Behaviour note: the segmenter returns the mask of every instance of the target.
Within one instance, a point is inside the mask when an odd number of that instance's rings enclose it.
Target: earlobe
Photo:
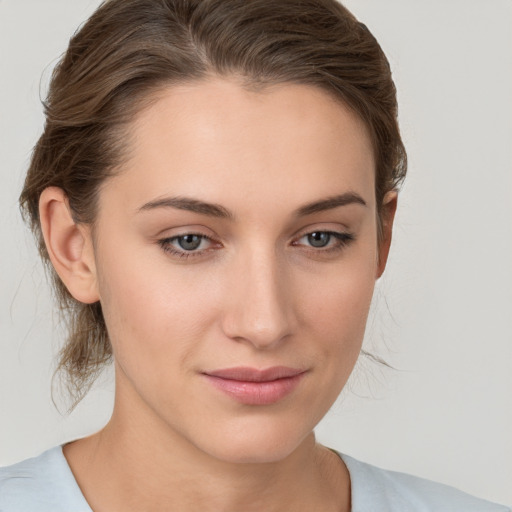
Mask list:
[[[385,270],[390,248],[392,237],[393,224],[396,211],[398,194],[396,190],[391,190],[384,197],[382,208],[381,231],[381,237],[379,241],[379,253],[376,278],[380,278]]]
[[[92,303],[99,300],[93,250],[90,229],[86,226],[75,223],[72,216],[67,197],[62,189],[55,187],[48,187],[41,194],[39,204],[39,212],[42,232],[50,259],[54,268],[72,296],[79,301],[85,303]]]

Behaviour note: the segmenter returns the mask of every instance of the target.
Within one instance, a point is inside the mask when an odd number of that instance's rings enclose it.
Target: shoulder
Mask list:
[[[0,468],[0,512],[91,512],[77,484],[62,452],[62,448],[58,446],[47,451],[37,457],[29,459],[10,466]]]
[[[350,473],[352,492],[352,512],[364,512],[370,510],[378,510],[382,512],[408,512],[412,510],[416,512],[512,512],[511,508],[486,501],[475,497],[451,487],[407,474],[393,471],[385,470],[357,460],[346,455],[340,454]]]

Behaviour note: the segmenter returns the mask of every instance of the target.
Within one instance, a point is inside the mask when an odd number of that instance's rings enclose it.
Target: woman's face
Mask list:
[[[116,357],[117,411],[130,421],[136,418],[216,458],[231,461],[276,461],[288,455],[305,440],[333,403],[349,377],[359,353],[375,281],[379,273],[374,186],[374,162],[371,144],[362,122],[323,91],[304,85],[279,85],[256,92],[244,89],[234,81],[218,79],[167,88],[153,105],[133,121],[129,158],[117,176],[108,180],[101,191],[94,247],[97,288]]]

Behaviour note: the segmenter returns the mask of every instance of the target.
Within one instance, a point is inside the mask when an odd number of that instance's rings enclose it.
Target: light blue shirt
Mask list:
[[[402,473],[384,470],[356,460],[351,457],[340,454],[349,471],[351,480],[352,512],[512,512],[512,509],[473,497],[454,488]],[[58,446],[47,451],[37,457],[0,469],[0,512],[92,512],[79,487],[62,452],[62,447]]]

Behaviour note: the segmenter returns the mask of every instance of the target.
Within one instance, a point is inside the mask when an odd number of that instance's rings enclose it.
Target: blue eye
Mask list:
[[[313,231],[315,232],[308,233],[299,238],[298,242],[303,241],[298,245],[303,245],[317,249],[323,249],[324,251],[339,250],[346,246],[355,239],[354,235],[349,233],[330,231]]]
[[[307,235],[307,239],[310,245],[314,247],[325,247],[330,241],[332,235],[327,232],[322,232],[314,232]]]
[[[163,239],[158,242],[164,251],[178,257],[183,258],[198,256],[209,249],[213,242],[214,241],[205,235],[190,233],[171,237]]]
[[[180,236],[175,239],[180,247],[181,248],[187,251],[192,251],[197,249],[200,245],[203,237],[193,234],[188,234],[186,235]]]
[[[206,235],[195,233],[187,233],[170,237],[157,241],[165,252],[175,257],[182,258],[202,257],[213,249],[221,247],[220,243],[215,241]],[[347,246],[355,239],[354,235],[345,232],[325,231],[318,230],[303,235],[291,244],[294,246],[302,246],[311,252],[318,254],[328,254],[334,252],[340,251]]]

